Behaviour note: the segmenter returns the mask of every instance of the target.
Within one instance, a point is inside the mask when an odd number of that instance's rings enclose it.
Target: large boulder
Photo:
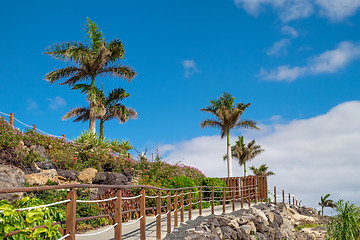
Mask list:
[[[90,184],[92,183],[98,171],[97,169],[91,168],[87,168],[80,172],[79,171],[78,177],[77,177],[79,181],[83,183]]]
[[[128,177],[121,173],[102,172],[98,172],[95,177],[92,183],[94,184],[111,185],[124,185],[128,184]]]
[[[23,171],[21,169],[14,166],[4,165],[0,165],[0,189],[17,188],[24,187],[25,179],[25,175]],[[12,194],[0,194],[0,199],[5,199],[9,201],[12,201],[23,197],[23,193],[16,193]]]
[[[41,170],[39,173],[29,174],[25,177],[27,183],[31,186],[38,186],[45,185],[49,182],[48,181],[56,182],[57,184],[57,172],[55,169],[51,169],[49,170]]]

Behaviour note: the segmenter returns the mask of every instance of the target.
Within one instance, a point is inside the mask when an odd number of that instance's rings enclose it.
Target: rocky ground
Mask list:
[[[165,237],[165,240],[177,240],[181,239],[188,240],[200,240],[204,239],[221,240],[225,239],[252,240],[262,239],[279,240],[296,240],[325,239],[327,217],[320,216],[317,212],[310,208],[302,207],[298,207],[291,205],[279,203],[277,205],[269,203],[267,204],[259,204],[255,205],[249,209],[242,209],[233,213],[216,216],[212,215],[207,217],[201,217],[183,224]],[[306,227],[299,230],[295,228]]]

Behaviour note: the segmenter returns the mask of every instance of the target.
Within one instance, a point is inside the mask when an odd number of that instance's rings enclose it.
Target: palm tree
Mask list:
[[[130,119],[137,119],[137,113],[134,109],[124,106],[121,102],[123,99],[130,96],[130,94],[126,93],[124,89],[120,88],[115,89],[108,94],[108,96],[105,96],[103,90],[96,89],[91,93],[89,93],[89,96],[93,96],[99,110],[96,112],[100,113],[95,117],[100,120],[100,132],[99,137],[103,140],[103,134],[104,122],[114,119],[116,119],[121,123],[123,123]],[[78,107],[71,110],[63,116],[63,119],[68,119],[73,117],[77,117],[72,121],[77,122],[82,121],[84,122],[89,120],[90,112],[89,108],[82,107]],[[83,84],[81,89],[79,83],[76,88],[79,89],[86,93],[91,86]]]
[[[323,216],[324,207],[329,207],[333,208],[336,207],[336,206],[333,201],[334,200],[328,199],[330,196],[330,194],[326,194],[323,198],[323,196],[321,196],[321,202],[319,202],[320,207],[321,205],[322,210],[321,211]]]
[[[238,136],[238,139],[235,144],[231,147],[232,153],[232,157],[237,158],[240,165],[240,166],[244,165],[244,178],[245,176],[246,178],[247,174],[246,162],[251,160],[264,151],[265,150],[261,148],[261,146],[256,144],[254,139],[247,144],[244,143],[244,139],[243,136]]]
[[[110,76],[127,79],[130,82],[136,73],[131,67],[122,65],[118,61],[124,58],[124,51],[122,43],[119,39],[115,39],[107,43],[99,27],[88,18],[85,30],[89,41],[85,43],[69,42],[56,44],[46,49],[45,53],[60,60],[70,61],[71,65],[61,69],[57,69],[46,74],[45,79],[52,84],[56,81],[61,80],[63,82],[59,85],[67,85],[72,87],[79,82],[91,80],[90,81],[91,90],[94,90],[96,77],[101,77]],[[91,97],[90,99],[89,114],[89,131],[96,132],[95,127],[96,109],[96,104]]]
[[[263,164],[258,168],[256,168],[253,166],[250,167],[250,170],[252,170],[254,175],[258,176],[261,175],[265,175],[269,176],[271,175],[275,175],[275,173],[271,171],[267,171],[268,167],[268,166],[265,165],[267,164]]]
[[[228,173],[228,177],[232,177],[232,162],[231,155],[230,134],[230,130],[234,128],[243,128],[260,129],[256,126],[256,122],[252,120],[240,120],[240,116],[242,115],[246,108],[250,107],[250,104],[239,103],[234,106],[234,98],[229,93],[225,93],[217,99],[219,100],[214,100],[210,101],[211,105],[207,107],[200,110],[201,111],[210,113],[214,115],[216,119],[206,119],[201,122],[201,128],[210,127],[216,127],[220,129],[221,133],[221,138],[227,137],[227,159]]]

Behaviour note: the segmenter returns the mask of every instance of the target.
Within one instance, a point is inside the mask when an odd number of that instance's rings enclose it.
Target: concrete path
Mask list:
[[[140,223],[136,221],[136,223],[122,227],[122,239],[127,240],[136,240],[140,239]],[[98,235],[83,237],[77,236],[76,239],[79,240],[114,240],[114,230],[112,229]],[[146,238],[149,240],[156,240],[156,220],[152,218],[153,219],[147,219],[146,223]],[[167,231],[167,219],[165,214],[163,214],[161,220],[161,226],[162,238],[166,237]],[[215,215],[219,215],[222,214],[222,205],[218,205],[220,206],[215,206]],[[207,208],[202,210],[202,216],[206,216],[211,215],[211,208]],[[192,219],[198,218],[199,214],[199,210],[195,208],[192,212]],[[230,203],[226,205],[226,213],[232,212],[232,204]],[[104,227],[93,231],[85,232],[88,233],[96,233],[108,227]],[[235,206],[235,210],[239,210],[241,207],[240,202],[236,202]],[[184,215],[185,223],[188,219],[188,211],[184,211]],[[173,232],[174,216],[172,213],[172,230]],[[180,211],[178,215],[179,220],[178,221],[180,225]],[[244,204],[244,208],[248,208],[248,204]]]

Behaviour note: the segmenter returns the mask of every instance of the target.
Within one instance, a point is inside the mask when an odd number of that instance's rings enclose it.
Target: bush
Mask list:
[[[336,208],[337,216],[330,220],[327,226],[327,234],[326,238],[330,240],[354,240],[359,239],[359,235],[360,233],[359,229],[360,225],[360,209],[356,206],[347,202],[342,201],[344,200],[339,200],[336,204]]]
[[[26,197],[22,199],[12,203],[11,204],[5,200],[0,200],[0,208],[3,212],[0,213],[0,238],[3,239],[4,235],[12,231],[23,230],[19,234],[6,238],[9,239],[21,239],[25,240],[30,239],[42,239],[55,240],[61,237],[59,229],[60,225],[51,226],[53,222],[64,221],[65,219],[65,213],[61,210],[55,207],[50,207],[25,211],[17,211],[14,209],[36,206],[42,205],[45,203],[43,201],[37,198],[32,198]],[[32,231],[30,228],[46,224],[47,228],[39,228]]]
[[[214,188],[214,195],[215,199],[218,198],[218,199],[223,197],[223,193],[219,191],[223,191],[223,187],[227,187],[226,183],[224,181],[219,178],[203,178],[201,184],[203,186],[215,186],[220,188]],[[211,193],[209,192],[204,192],[204,198],[207,198],[211,196]],[[211,188],[204,188],[204,191],[211,191]]]

